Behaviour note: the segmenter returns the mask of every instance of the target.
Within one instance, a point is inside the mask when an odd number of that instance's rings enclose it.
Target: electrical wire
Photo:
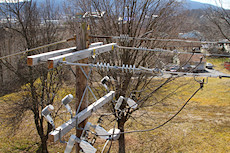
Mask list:
[[[113,138],[113,136],[111,139],[111,143],[107,152],[108,153],[110,152],[112,146]],[[113,131],[112,135],[114,135],[116,124],[116,123],[115,121]]]
[[[2,60],[6,58],[22,54],[26,53],[40,49],[48,47],[62,43],[64,43],[70,41],[76,40],[76,37],[72,37],[74,38],[68,38],[70,39],[63,40],[49,44],[41,46],[27,50],[12,54],[0,57],[0,60]]]
[[[103,153],[107,145],[110,140],[107,140],[101,152],[102,153]]]
[[[95,35],[89,35],[89,37],[94,38],[100,38],[119,39],[134,40],[152,41],[156,41],[169,42],[178,42],[193,43],[209,44],[216,44],[219,42],[215,41],[197,41],[191,40],[175,39],[166,39],[150,38],[134,37],[130,37],[127,35],[115,36],[111,36]]]
[[[217,77],[221,78],[223,77],[230,78],[230,75],[217,75],[202,73],[197,73],[181,72],[177,72],[165,71],[158,69],[151,69],[143,67],[139,68],[135,68],[135,66],[133,66],[133,68],[126,67],[114,66],[105,66],[105,68],[103,67],[100,68],[103,69],[107,70],[107,68],[109,69],[122,70],[122,72],[125,68],[125,71],[132,71],[132,73],[137,71],[139,72],[148,73],[156,75],[156,73],[161,74],[159,75],[168,74],[177,75],[184,76],[182,75],[191,76],[197,76],[208,77],[212,77],[217,78]],[[89,64],[81,63],[72,63],[68,62],[64,61],[66,62],[62,62],[62,64],[67,65],[83,66],[87,66],[97,68],[98,66],[98,65],[90,63]],[[102,62],[101,64],[103,65]]]
[[[169,50],[159,49],[147,49],[132,47],[117,46],[118,48],[125,49],[139,50],[148,51],[169,52],[173,53],[190,54],[195,54],[207,56],[221,56],[230,57],[230,55],[214,54],[215,55],[211,54],[194,53],[178,52]],[[141,130],[129,131],[119,133],[121,134],[129,133],[140,132],[145,132],[154,130],[163,126],[169,122],[179,114],[184,108],[191,99],[203,86],[200,86],[200,87],[188,100],[181,108],[181,109],[168,120],[162,124],[156,127],[151,129]],[[48,45],[44,45],[46,46],[43,46],[33,49],[27,51],[21,52],[22,53],[28,52],[31,51],[45,47],[48,47]],[[143,69],[139,69],[146,72],[146,68],[145,70]],[[14,55],[14,54],[11,55],[7,55],[10,57],[10,56],[14,56]],[[58,43],[54,43],[52,44],[48,44],[51,45],[56,44]],[[5,58],[7,57],[1,57],[0,59]],[[180,73],[178,72],[174,72],[175,74]],[[173,72],[168,72],[168,73],[172,74]],[[21,54],[19,53],[15,54],[16,55],[19,54]],[[91,66],[91,71],[92,69],[92,64]],[[115,134],[112,134],[108,136],[110,136]],[[111,143],[110,148],[112,144],[113,143]],[[82,65],[80,66],[85,66],[83,65]],[[80,64],[79,62],[78,64]],[[135,69],[134,67],[133,69]]]
[[[179,110],[179,111],[170,118],[167,121],[160,125],[156,127],[150,129],[140,130],[128,131],[122,132],[119,134],[134,133],[139,132],[143,132],[152,131],[161,127],[165,125],[175,118],[185,107],[192,98],[203,88],[203,83],[205,82],[200,82],[200,88],[195,91],[192,95],[184,104]],[[168,50],[160,49],[147,49],[132,47],[116,46],[121,49],[139,50],[148,51],[163,52],[167,52],[185,54],[191,54],[209,56],[213,56],[230,57],[230,55],[218,54],[209,54],[195,53],[177,52]],[[47,47],[74,40],[77,38],[75,37],[73,38],[72,38],[64,40],[49,44],[41,46],[31,49],[8,55],[1,57],[0,56],[0,60],[17,55],[26,53],[40,49]],[[218,43],[216,42],[197,41],[184,40],[174,39],[165,39],[147,38],[142,38],[132,37],[128,37],[129,39],[144,40],[157,41],[178,42],[195,43],[193,42],[199,43],[203,43],[201,44],[208,43]],[[108,36],[107,38],[119,39],[118,36]],[[110,140],[107,140],[103,148],[102,153],[103,153],[104,150],[109,141]],[[112,139],[111,142],[108,152],[110,151],[112,144]],[[64,121],[64,119],[60,116],[58,115],[59,118]],[[113,134],[109,135],[110,136],[115,135],[113,131]],[[92,68],[92,67],[91,67],[90,72],[91,74]],[[105,136],[103,135],[96,135],[99,136]],[[93,37],[95,36],[91,36],[89,37]],[[172,74],[172,72],[169,73]],[[175,73],[176,74],[179,72]],[[104,35],[103,37],[105,37]],[[81,130],[83,130],[82,128]],[[146,73],[146,70],[145,71]],[[116,125],[116,122],[115,123]]]
[[[190,98],[178,112],[172,117],[167,121],[159,126],[152,129],[142,130],[133,131],[121,132],[124,133],[129,133],[138,132],[142,132],[154,130],[161,127],[162,126],[164,126],[166,124],[179,114],[182,110],[187,104],[190,100],[201,88],[199,88]],[[110,114],[109,115],[115,114],[115,112]]]
[[[175,50],[176,51],[167,50],[158,48],[152,49],[143,48],[131,47],[119,46],[117,45],[118,48],[122,49],[137,50],[142,51],[146,51],[161,52],[175,53],[180,54],[189,54],[200,55],[210,57],[210,56],[221,57],[230,57],[230,55],[224,54],[205,54],[201,53],[187,52],[179,52]]]
[[[192,98],[203,88],[204,82],[200,82],[200,86],[190,97],[184,104],[173,116],[163,123],[156,127],[150,129],[140,130],[136,130],[130,131],[120,132],[120,134],[126,134],[130,133],[145,132],[152,131],[164,126],[165,125],[175,118],[185,107]],[[106,135],[97,135],[100,136],[108,136]],[[112,135],[111,133],[110,137]]]

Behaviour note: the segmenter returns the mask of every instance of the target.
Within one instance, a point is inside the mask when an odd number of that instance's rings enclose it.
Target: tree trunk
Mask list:
[[[41,145],[40,146],[39,153],[48,153],[47,144],[47,140],[45,136],[43,136],[43,138],[41,140]]]
[[[40,127],[44,125],[40,125],[39,122],[38,114],[37,113],[33,113],[35,114],[34,117],[36,128],[38,133],[41,140],[41,144],[39,148],[36,152],[39,153],[48,153],[47,144],[47,142],[48,136],[45,135],[43,131],[43,129],[44,128]]]
[[[123,134],[121,134],[119,140],[119,153],[125,153],[125,135]],[[125,117],[123,115],[121,119],[122,120],[118,120],[118,127],[120,130],[120,132],[124,132],[125,119],[124,121]]]

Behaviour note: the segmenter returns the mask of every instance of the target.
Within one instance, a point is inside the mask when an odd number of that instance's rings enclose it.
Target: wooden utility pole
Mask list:
[[[27,57],[27,64],[30,66],[38,65],[44,63],[45,61],[48,62],[48,69],[52,69],[59,66],[61,63],[69,65],[79,65],[81,63],[88,63],[88,57],[90,57],[103,53],[113,50],[117,44],[116,43],[112,43],[104,45],[102,42],[92,43],[89,49],[89,41],[88,32],[90,30],[86,23],[83,23],[78,27],[77,32],[76,47],[73,47],[39,54],[30,56]],[[54,142],[58,141],[59,139],[62,144],[61,138],[69,132],[76,126],[76,136],[80,139],[82,132],[82,128],[84,128],[88,118],[92,115],[92,113],[96,111],[104,105],[112,100],[116,92],[111,91],[87,107],[87,91],[85,98],[82,98],[85,90],[86,92],[87,82],[87,78],[89,78],[84,75],[88,75],[88,67],[83,67],[84,73],[82,72],[81,68],[78,66],[76,68],[76,96],[77,100],[76,105],[76,109],[78,113],[66,122],[55,129],[49,133],[49,141]],[[80,152],[80,148],[78,143],[83,144],[77,140],[76,147],[76,152]],[[71,150],[73,146],[67,146],[67,150]],[[79,110],[78,109],[79,104],[81,106]],[[75,64],[74,62],[80,62]]]
[[[83,73],[79,66],[76,66],[76,99],[77,97],[76,106],[76,112],[77,110],[79,105],[85,89],[87,84],[87,79]],[[87,24],[85,23],[81,23],[78,28],[77,30],[76,43],[77,50],[81,50],[85,49],[89,47],[89,39],[88,35]],[[79,112],[88,106],[87,105],[86,101],[87,96],[86,95],[82,102]],[[76,135],[79,139],[82,133],[82,130],[78,130],[76,127]],[[87,122],[87,120],[86,120],[77,126],[80,128],[84,128],[84,127]],[[79,144],[76,144],[76,153],[79,153],[80,149],[80,148]],[[79,61],[81,63],[86,63],[88,62],[88,58],[86,58]],[[88,75],[88,67],[84,67],[83,69]]]

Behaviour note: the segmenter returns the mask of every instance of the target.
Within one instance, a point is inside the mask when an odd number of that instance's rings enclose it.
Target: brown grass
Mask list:
[[[162,128],[149,132],[126,134],[126,151],[130,153],[137,152],[135,153],[163,152],[186,152],[225,153],[229,152],[230,148],[229,141],[230,143],[230,93],[230,79],[223,79],[209,78],[208,82],[205,86],[203,90],[199,92],[176,118]],[[193,78],[178,78],[174,84],[181,85],[181,83],[187,82],[188,84],[179,89],[175,95],[164,101],[164,103],[160,103],[152,107],[141,109],[132,115],[137,119],[135,120],[131,118],[126,125],[126,131],[133,130],[148,129],[156,126],[162,123],[171,117],[183,104],[188,98],[199,86],[199,84],[193,81]],[[0,153],[11,152],[37,152],[39,140],[32,119],[28,111],[28,117],[24,119],[23,123],[16,135],[9,137],[9,132],[6,125],[4,125],[4,121],[0,122],[1,131],[0,132]],[[65,144],[55,143],[49,143],[49,152],[64,152]],[[69,92],[75,93],[73,89],[65,87],[60,93],[56,100],[58,101],[64,95]],[[94,145],[99,151],[103,148],[105,141],[98,138],[96,144]],[[61,119],[68,120],[69,118],[68,114],[64,113],[61,115],[62,119],[57,118],[56,122],[57,126],[64,122]],[[113,127],[114,123],[109,123],[106,118],[103,124],[102,124],[107,130]],[[113,142],[111,153],[115,153],[118,152],[118,142]],[[217,63],[216,69],[224,70],[220,61],[214,60],[213,64]],[[171,91],[176,87],[172,84],[161,90],[167,91],[163,93]],[[98,112],[90,118],[91,123],[96,123],[98,116]],[[158,95],[157,100],[161,99],[165,95]],[[155,102],[154,99],[150,99],[149,104]],[[68,140],[68,135],[63,139]],[[13,95],[7,95],[8,97]],[[106,111],[102,109],[101,111]]]

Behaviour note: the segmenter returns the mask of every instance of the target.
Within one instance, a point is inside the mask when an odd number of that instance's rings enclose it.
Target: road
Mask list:
[[[160,77],[167,78],[171,77],[171,75],[189,77],[194,76],[209,77],[215,77],[213,78],[221,77],[225,77],[230,78],[230,75],[228,74],[223,73],[218,71],[214,69],[208,69],[206,68],[204,72],[196,73],[179,72],[173,72],[167,71],[163,72],[163,75],[161,76],[157,76],[158,78]]]

